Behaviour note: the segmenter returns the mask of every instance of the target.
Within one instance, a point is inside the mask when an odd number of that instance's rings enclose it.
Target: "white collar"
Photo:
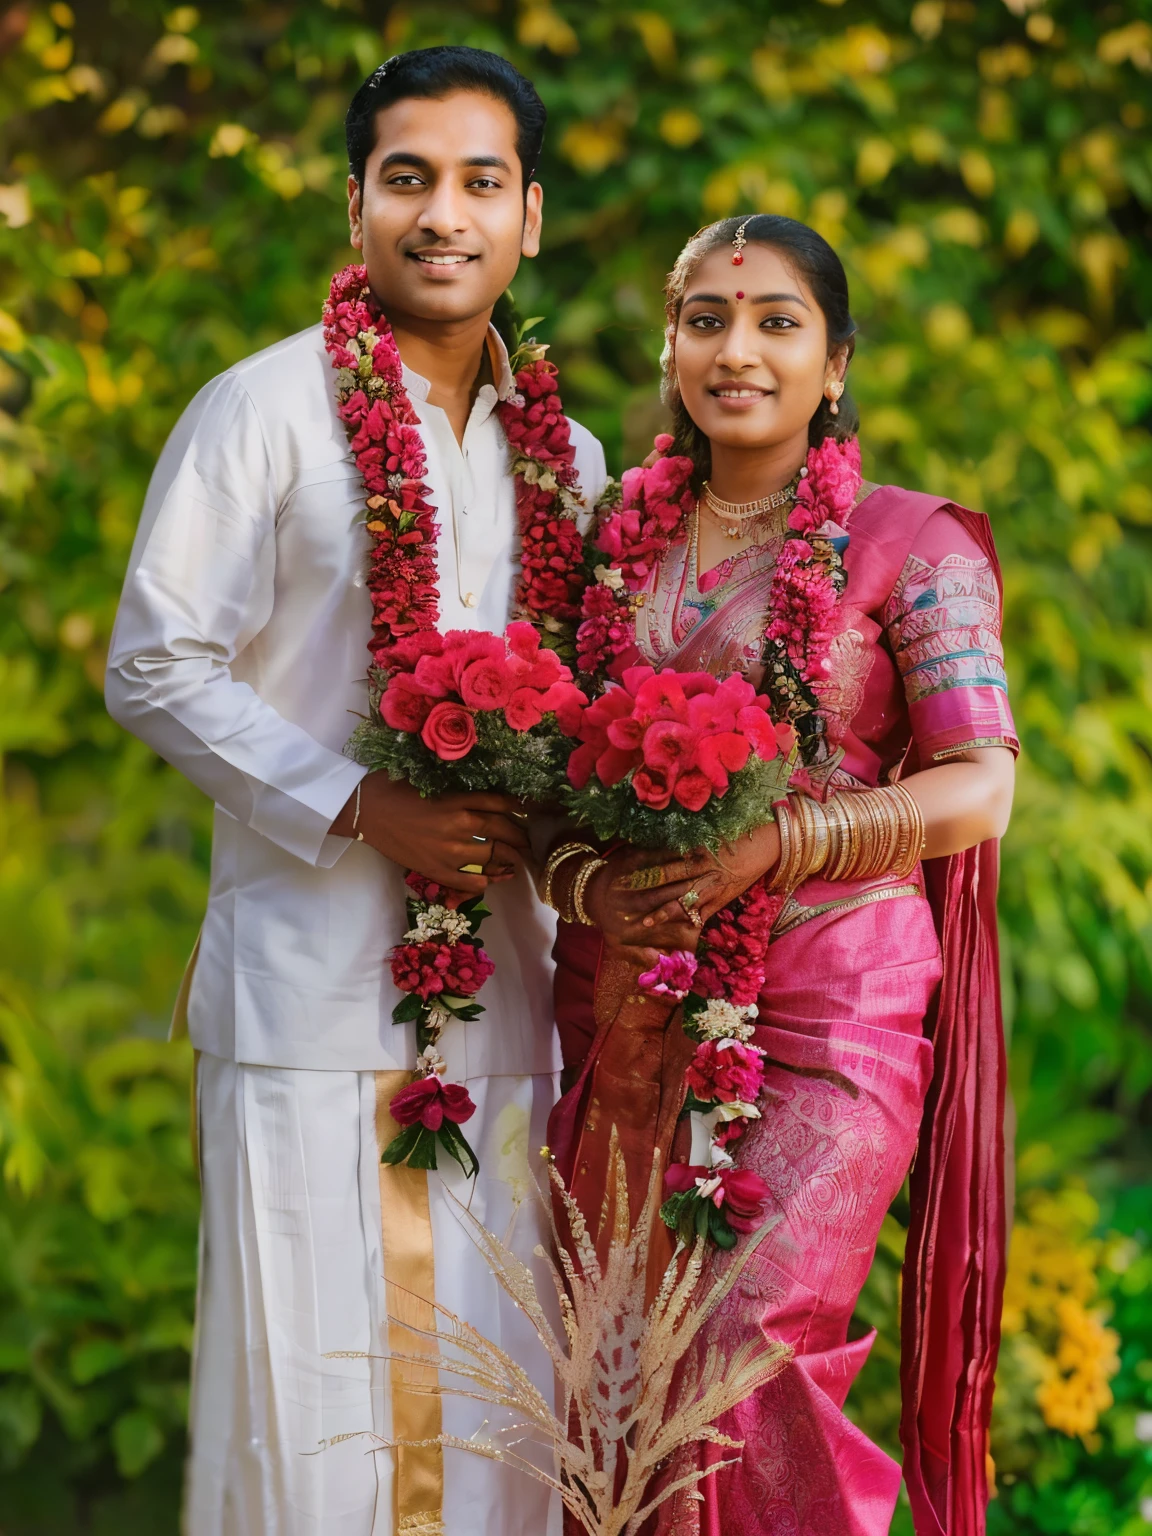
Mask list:
[[[481,386],[476,403],[486,405],[489,413],[498,401],[504,401],[513,392],[515,383],[506,346],[498,331],[490,323],[486,338],[495,385],[488,383]],[[430,381],[402,363],[402,384],[410,398],[426,403],[431,387]]]

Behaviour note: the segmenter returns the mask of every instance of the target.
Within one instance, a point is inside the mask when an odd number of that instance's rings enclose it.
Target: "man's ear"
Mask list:
[[[350,232],[350,243],[357,250],[363,249],[362,204],[362,195],[360,186],[355,177],[350,174],[347,181],[348,197],[348,209]]]
[[[526,197],[525,216],[520,254],[531,259],[539,253],[541,239],[543,190],[539,182],[533,181],[528,187]]]

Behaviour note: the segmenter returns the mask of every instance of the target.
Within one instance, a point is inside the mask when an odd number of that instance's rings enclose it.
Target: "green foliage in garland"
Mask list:
[[[1120,1369],[1096,1360],[1096,1427],[1068,1434],[1076,1329],[1026,1306],[1008,1345],[993,1447],[1001,1473],[992,1521],[998,1532],[1136,1536],[1152,1492],[1152,1272],[1147,1134],[1152,1073],[1152,247],[1151,0],[640,0],[636,7],[611,0],[210,0],[172,7],[160,0],[19,0],[0,11],[0,748],[5,766],[0,838],[0,1521],[7,1536],[174,1531],[195,1265],[196,1188],[187,1137],[188,1052],[164,1043],[166,1017],[203,907],[210,813],[195,792],[107,721],[99,697],[104,652],[148,474],[167,433],[196,388],[240,357],[315,322],[331,271],[346,261],[341,117],[352,88],[383,56],[408,45],[460,41],[504,51],[536,78],[552,116],[545,161],[545,250],[517,279],[516,298],[563,369],[565,404],[605,440],[613,469],[638,459],[661,423],[655,385],[662,321],[660,281],[686,236],[713,216],[760,209],[807,218],[845,255],[862,333],[853,371],[868,476],[947,494],[991,513],[1005,566],[1010,678],[1024,745],[1016,817],[1004,851],[1004,960],[1019,1138],[1020,1232],[1036,1231],[1035,1198],[1083,1198],[1095,1213],[1078,1242],[1095,1278],[1090,1308],[1110,1308]],[[895,1209],[859,1313],[881,1331],[850,1411],[894,1445],[895,1282],[904,1229]]]

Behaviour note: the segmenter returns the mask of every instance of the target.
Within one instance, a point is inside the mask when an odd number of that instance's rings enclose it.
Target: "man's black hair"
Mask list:
[[[366,161],[376,142],[376,116],[381,110],[407,98],[437,99],[457,91],[474,91],[506,104],[517,122],[517,153],[522,166],[525,191],[539,164],[547,112],[533,85],[503,57],[487,51],[464,46],[437,46],[397,54],[371,73],[354,95],[346,117],[346,141],[351,174],[363,189]]]

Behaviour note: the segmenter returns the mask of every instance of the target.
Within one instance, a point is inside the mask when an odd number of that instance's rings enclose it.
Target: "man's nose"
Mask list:
[[[447,182],[442,182],[434,186],[423,206],[418,222],[418,226],[442,240],[461,233],[469,227],[466,200],[462,191]]]

